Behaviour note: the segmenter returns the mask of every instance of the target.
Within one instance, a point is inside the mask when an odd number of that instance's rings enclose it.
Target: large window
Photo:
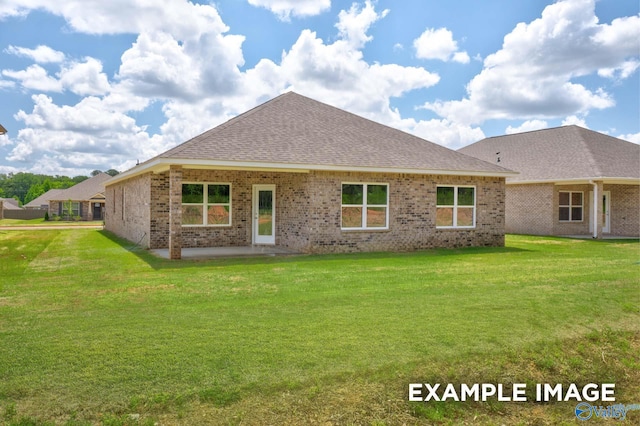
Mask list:
[[[231,224],[231,185],[226,183],[222,184],[218,183],[184,183],[182,186],[182,224],[194,226],[202,225],[213,226],[227,226]]]
[[[559,191],[559,220],[571,222],[573,221],[580,222],[583,220],[583,192]]]
[[[436,220],[436,227],[441,228],[471,228],[475,227],[475,187],[469,186],[437,186],[437,193]]]
[[[365,229],[388,229],[388,184],[370,183],[366,184],[360,183],[343,183],[342,188],[341,225],[342,229],[350,230]]]

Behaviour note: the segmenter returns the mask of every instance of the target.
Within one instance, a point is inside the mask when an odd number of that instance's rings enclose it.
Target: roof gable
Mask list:
[[[105,173],[100,173],[69,188],[65,189],[54,195],[54,197],[49,200],[60,201],[72,200],[75,201],[82,201],[89,200],[99,194],[103,194],[105,190],[105,182],[112,178],[111,176]]]
[[[175,164],[194,164],[198,163],[236,165],[250,164],[254,167],[276,168],[279,164],[289,169],[326,170],[395,170],[399,172],[416,171],[439,171],[458,174],[473,173],[501,176],[511,174],[509,170],[465,155],[407,133],[297,94],[290,92],[279,96],[187,141],[144,163],[114,178],[112,183],[148,169],[152,163]]]
[[[584,179],[640,179],[640,146],[632,143],[574,125],[488,138],[458,150],[461,152],[505,167],[520,172],[518,176],[508,178],[509,182],[569,180]]]

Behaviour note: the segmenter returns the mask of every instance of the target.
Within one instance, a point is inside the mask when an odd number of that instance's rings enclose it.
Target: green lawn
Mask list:
[[[103,221],[63,221],[65,220],[57,221],[45,221],[44,218],[39,218],[37,219],[4,219],[0,220],[0,226],[32,226],[36,227],[49,226],[55,227],[56,226],[90,226],[103,225]]]
[[[425,251],[416,253],[303,256],[202,261],[171,261],[158,259],[100,230],[52,230],[36,231],[0,231],[0,420],[10,424],[154,424],[184,424],[207,423],[234,424],[288,423],[381,424],[448,422],[509,423],[539,418],[549,422],[572,421],[574,404],[408,403],[406,390],[410,382],[581,383],[615,381],[617,401],[640,404],[640,246],[637,241],[597,241],[517,236],[507,236],[507,247]]]

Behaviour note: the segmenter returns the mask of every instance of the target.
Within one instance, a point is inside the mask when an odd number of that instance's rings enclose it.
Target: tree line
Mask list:
[[[28,203],[51,189],[66,189],[89,178],[90,177],[81,175],[72,177],[58,175],[50,176],[52,175],[37,174],[25,172],[16,173],[0,174],[0,198],[13,198],[19,201],[21,205]],[[112,176],[116,176],[119,172],[113,168],[104,172]],[[103,172],[99,170],[93,170],[91,177]]]

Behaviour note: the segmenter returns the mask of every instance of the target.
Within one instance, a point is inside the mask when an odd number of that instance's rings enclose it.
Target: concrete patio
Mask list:
[[[253,246],[225,247],[189,248],[182,248],[182,259],[208,259],[232,257],[249,257],[272,256],[293,255],[297,253],[281,247],[271,246],[262,246],[257,245]],[[160,257],[169,259],[169,249],[152,249],[151,252]]]

